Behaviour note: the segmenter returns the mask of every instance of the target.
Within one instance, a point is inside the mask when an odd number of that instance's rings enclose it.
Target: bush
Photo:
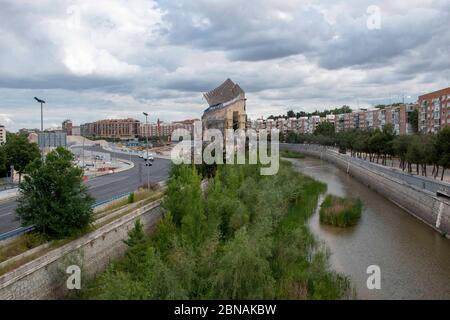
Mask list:
[[[303,159],[305,157],[302,153],[294,151],[288,150],[283,150],[281,151],[280,152],[280,156],[286,158]]]
[[[360,199],[342,198],[335,196],[331,195],[327,195],[321,206],[320,211],[320,222],[331,225],[341,227],[345,227],[355,225],[359,219],[361,214],[362,208],[362,203]]]
[[[130,204],[134,202],[135,200],[135,196],[134,192],[131,192],[128,197],[128,203],[130,203]]]

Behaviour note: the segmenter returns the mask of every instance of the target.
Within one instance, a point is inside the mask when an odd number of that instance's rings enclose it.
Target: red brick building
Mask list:
[[[441,128],[450,124],[450,87],[436,91],[419,96],[418,102],[419,106],[419,130],[423,133],[438,132]]]

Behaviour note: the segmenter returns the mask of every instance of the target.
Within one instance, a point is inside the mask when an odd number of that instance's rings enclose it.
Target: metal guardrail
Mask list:
[[[126,192],[128,193],[123,193],[115,196],[109,199],[103,201],[97,202],[91,206],[91,208],[95,208],[97,207],[105,204],[119,199],[130,195],[131,192]]]
[[[36,227],[32,226],[28,226],[26,227],[21,227],[11,231],[5,233],[1,235],[0,236],[0,241],[2,241],[10,238],[16,236],[32,231]]]

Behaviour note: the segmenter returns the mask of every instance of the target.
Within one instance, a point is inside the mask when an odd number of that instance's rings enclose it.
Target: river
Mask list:
[[[320,224],[317,210],[309,222],[310,228],[319,240],[323,241],[331,251],[330,262],[332,268],[350,277],[352,284],[356,289],[358,299],[450,299],[450,241],[439,234],[434,230],[370,189],[357,181],[335,166],[325,161],[308,157],[300,160],[292,160],[296,168],[303,173],[327,184],[329,193],[339,196],[359,197],[363,203],[363,210],[361,218],[356,226],[348,228],[338,228]],[[366,271],[369,265],[378,265],[381,270],[381,289],[368,290],[366,282],[369,275]]]

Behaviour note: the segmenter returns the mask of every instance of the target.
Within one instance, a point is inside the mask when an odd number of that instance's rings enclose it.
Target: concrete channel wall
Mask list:
[[[12,271],[0,276],[0,300],[9,299],[56,299],[64,297],[68,292],[66,282],[70,275],[66,273],[68,267],[74,265],[79,266],[81,270],[82,286],[84,280],[105,269],[109,263],[123,256],[126,250],[126,246],[122,241],[128,238],[128,233],[133,227],[136,220],[140,219],[147,233],[151,233],[162,216],[162,210],[159,200],[140,208],[82,237],[53,250],[21,266]]]
[[[437,182],[431,179],[412,175],[387,167],[368,162],[361,159],[356,159],[348,155],[339,154],[335,150],[331,150],[321,146],[313,145],[289,144],[281,144],[279,148],[302,152],[304,154],[322,159],[332,163],[368,187],[372,189],[436,230],[450,238],[450,201],[448,198],[439,196],[436,192],[438,191],[450,194],[450,184]]]

